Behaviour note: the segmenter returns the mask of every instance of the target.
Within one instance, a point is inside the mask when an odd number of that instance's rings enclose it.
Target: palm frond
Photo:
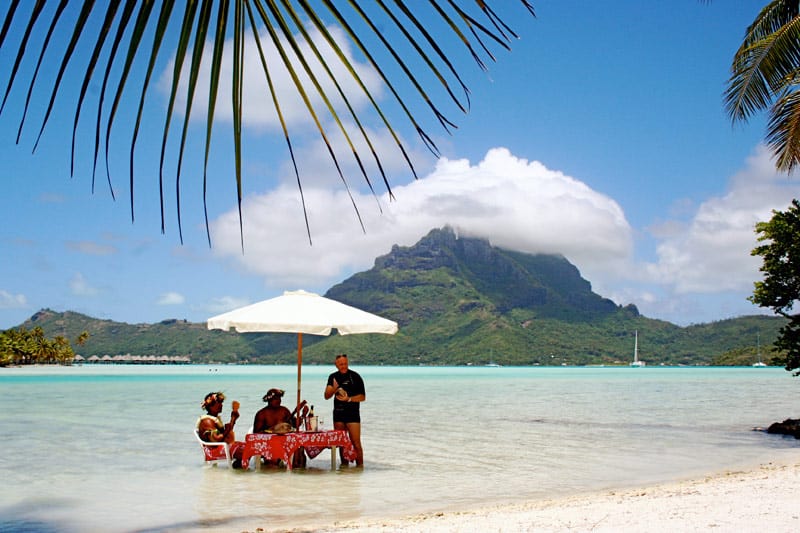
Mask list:
[[[242,201],[243,197],[242,188],[241,152],[242,148],[241,138],[242,128],[242,108],[244,37],[244,9],[241,1],[237,0],[235,5],[234,16],[233,57],[233,70],[231,83],[233,128],[235,171],[235,176],[237,187],[237,204],[239,217],[241,246],[244,251],[244,237],[242,211]]]
[[[105,134],[105,165],[107,174],[110,180],[109,161],[109,150],[111,131],[119,104],[128,78],[130,74],[134,59],[136,58],[147,23],[151,15],[154,4],[154,0],[145,0],[141,4],[132,33],[123,68],[117,87],[108,117]],[[132,223],[135,219],[134,214],[134,196],[132,170],[131,169],[130,182],[130,201],[131,217]],[[121,31],[117,33],[121,37]]]
[[[389,195],[393,193],[380,155],[351,94],[344,88],[342,76],[350,78],[393,140],[415,178],[414,164],[396,128],[328,27],[338,25],[352,45],[380,79],[405,118],[427,148],[438,157],[439,150],[414,109],[419,103],[449,133],[458,126],[438,101],[439,97],[463,114],[470,108],[470,92],[456,65],[464,50],[485,70],[483,55],[494,61],[493,47],[509,49],[510,40],[518,36],[485,0],[430,0],[415,6],[401,0],[375,0],[367,9],[367,0],[205,0],[185,0],[182,14],[174,13],[175,0],[129,0],[105,3],[94,0],[48,2],[9,0],[0,30],[0,48],[15,60],[9,65],[0,116],[8,116],[7,103],[15,87],[22,85],[28,90],[19,120],[17,142],[21,137],[36,86],[50,88],[41,109],[41,124],[32,147],[36,152],[64,84],[76,84],[63,93],[75,94],[71,136],[70,175],[74,173],[78,151],[77,134],[88,104],[88,90],[96,81],[101,84],[93,119],[92,181],[93,187],[100,150],[103,146],[105,169],[112,197],[114,193],[109,162],[110,140],[118,113],[125,104],[123,89],[131,89],[138,97],[136,117],[130,126],[129,176],[131,220],[134,216],[135,155],[149,90],[160,54],[168,52],[174,55],[161,131],[158,183],[162,233],[166,231],[165,184],[173,119],[178,124],[176,104],[183,97],[186,102],[177,136],[175,185],[178,232],[183,243],[181,216],[182,170],[187,143],[192,133],[190,118],[203,66],[203,52],[208,41],[213,40],[205,124],[202,181],[203,206],[208,240],[211,245],[207,202],[208,166],[226,39],[233,38],[231,87],[233,162],[243,245],[242,184],[244,49],[248,42],[256,44],[272,102],[286,141],[302,200],[301,178],[285,118],[265,54],[257,22],[266,28],[270,46],[275,49],[327,150],[339,177],[350,197],[360,225],[365,229],[345,174],[333,148],[327,128],[340,132],[366,186],[378,197],[355,138],[363,140]],[[40,69],[47,56],[59,66],[46,81]],[[336,57],[329,60],[310,32],[313,27]],[[55,46],[52,38],[61,27],[66,26],[67,42]],[[143,60],[146,66],[141,78],[132,76],[134,65]],[[447,37],[452,37],[465,48],[443,46]],[[525,11],[535,16],[529,0],[518,0]],[[390,38],[381,29],[388,24],[399,32]],[[311,93],[318,97],[325,112],[314,109]],[[337,61],[346,74],[337,74],[330,61]],[[304,198],[303,209],[310,243],[311,236]],[[149,47],[141,41],[151,34],[153,40]],[[20,69],[26,60],[36,68]],[[510,3],[497,3],[507,12]]]
[[[799,4],[798,0],[773,0],[761,9],[754,22],[750,24],[746,30],[744,40],[740,49],[744,49],[778,31],[798,15]]]
[[[205,143],[203,165],[203,193],[204,216],[208,243],[211,247],[211,238],[207,204],[208,166],[213,125],[219,86],[219,81],[225,40],[228,15],[230,4],[229,0],[221,0],[218,7],[217,21],[210,75],[209,96],[207,110]]]
[[[800,92],[794,91],[786,94],[777,100],[771,110],[766,140],[775,155],[776,169],[790,173],[800,166]]]
[[[186,5],[173,69],[171,86],[163,131],[159,164],[159,186],[161,213],[161,232],[165,233],[164,191],[164,169],[166,150],[175,103],[177,99],[183,65],[187,55],[187,51],[193,28],[198,5],[196,1],[189,0]]]
[[[389,79],[387,75],[362,41],[344,17],[332,3],[326,2],[327,7],[337,21],[347,33],[360,52],[364,55],[386,85],[426,146],[434,155],[438,157],[440,153],[433,140],[424,130],[414,116],[409,107],[398,91]]]
[[[763,9],[754,23],[749,27],[744,41],[735,55],[731,69],[732,74],[725,93],[725,106],[727,112],[733,121],[746,120],[756,112],[767,108],[783,90],[786,76],[794,70],[800,62],[800,13],[797,8],[797,1],[791,2],[779,1],[771,4]]]
[[[53,108],[56,96],[68,64],[74,52],[80,37],[93,8],[94,2],[87,0],[82,7],[69,43],[64,54],[54,85],[40,129],[33,147],[33,151],[35,152],[45,128]]]
[[[445,64],[447,68],[457,81],[461,87],[464,93],[466,101],[466,107],[458,105],[465,113],[470,107],[470,101],[469,99],[470,91],[450,60],[439,45],[425,27],[402,0],[394,0],[396,5],[420,33],[439,59]],[[445,84],[447,83],[444,77],[436,71],[437,75],[440,79],[440,83]],[[454,100],[456,99],[448,87],[448,92]],[[430,64],[429,66],[435,70]],[[409,40],[414,40],[409,37]],[[425,55],[423,51],[421,54]]]
[[[41,52],[38,59],[29,87],[23,109],[23,113],[18,128],[16,139],[17,145],[19,142],[34,87],[42,62],[44,54],[58,20],[67,3],[66,0],[60,3],[48,29]],[[9,82],[9,90],[14,77],[13,72]],[[5,98],[2,106],[0,106],[0,113],[2,112],[2,108],[5,104]],[[6,96],[9,94],[7,88]],[[21,46],[20,51],[24,50]]]
[[[2,46],[12,22],[14,14],[19,5],[19,0],[12,0],[9,4],[9,8],[4,19],[3,25],[0,28],[0,48]]]
[[[379,170],[381,176],[389,191],[391,190],[379,156],[372,142],[341,84],[337,80],[330,67],[323,57],[321,52],[301,22],[299,16],[287,0],[282,0],[282,4],[313,53],[317,61],[322,67],[334,85],[339,95],[367,145]],[[359,163],[370,190],[377,199],[377,195],[359,159]],[[358,159],[358,155],[353,148],[356,159]],[[350,145],[352,149],[352,143]]]
[[[246,4],[248,16],[257,49],[275,111],[282,129],[292,163],[300,197],[306,228],[310,246],[312,243],[311,234],[306,204],[296,158],[288,131],[288,127],[278,99],[274,84],[267,65],[263,48],[258,34],[258,30],[255,19],[250,4]],[[206,219],[206,225],[208,229],[207,217]]]
[[[135,0],[127,0],[126,4],[121,17],[111,49],[104,73],[103,80],[97,107],[95,126],[94,147],[92,170],[92,183],[94,187],[98,155],[99,154],[103,104],[112,66],[122,37],[135,7]],[[112,22],[116,13],[118,5],[112,8],[110,4],[104,22],[93,53],[91,62],[93,70],[105,42],[106,38],[112,27]],[[80,113],[80,103],[76,109],[73,130],[71,157],[71,177],[73,174],[74,162],[75,134]],[[106,179],[113,198],[114,190],[107,164],[106,166]],[[92,74],[87,72],[86,80],[87,86]]]
[[[373,96],[354,67],[350,62],[323,22],[314,11],[309,8],[307,2],[301,2],[303,8],[306,15],[314,26],[337,56],[340,62],[347,70],[360,89],[367,98],[375,112],[377,113],[387,131],[389,132],[408,165],[410,170],[415,178],[417,177],[413,164],[398,135],[381,109]],[[381,168],[381,172],[384,177],[384,181],[390,198],[393,198],[390,185]]]
[[[320,82],[301,50],[299,45],[285,19],[277,9],[272,9],[272,14],[283,34],[284,38],[291,48],[304,70],[314,88],[323,101],[331,117],[342,134],[371,192],[375,195],[375,192],[362,161],[335,107],[326,92],[322,87]],[[312,40],[308,39],[308,43],[311,48],[316,54],[326,72],[330,74],[330,70],[314,45]],[[341,175],[342,179],[347,187],[345,176]]]
[[[274,45],[280,56],[284,65],[287,70],[315,125],[325,145],[339,177],[348,195],[362,229],[363,232],[365,229],[361,216],[341,166],[333,148],[333,146],[319,116],[314,108],[310,97],[302,83],[287,52],[282,44],[278,35],[273,25],[269,23],[268,15],[257,2],[257,6]],[[267,7],[274,9],[273,14],[278,10],[271,4]],[[282,28],[285,37],[286,33],[286,29]]]
[[[186,92],[186,105],[180,139],[178,154],[175,185],[176,191],[177,219],[180,239],[183,243],[180,202],[181,195],[180,188],[180,182],[183,158],[194,97],[197,86],[197,81],[200,73],[206,36],[209,28],[212,9],[212,0],[203,0],[201,5],[196,29]]]
[[[134,185],[134,156],[145,103],[145,99],[150,83],[155,66],[159,51],[161,47],[172,12],[174,5],[174,1],[170,0],[166,0],[162,5],[157,21],[147,67],[141,90],[135,123],[132,131],[131,144],[129,155],[129,174],[131,205],[131,215],[133,221],[134,215],[133,207]],[[159,190],[161,211],[162,233],[164,232],[165,226],[164,222],[163,191],[162,182],[160,179],[159,184]]]
[[[11,90],[14,80],[27,47],[27,43],[31,35],[32,30],[41,13],[44,6],[44,0],[38,0],[35,5],[29,19],[11,71],[0,109],[1,114],[9,94]],[[10,5],[2,30],[2,39],[0,39],[0,47],[4,40],[18,6],[18,1]],[[62,2],[62,10],[64,5],[65,7],[66,2]]]
[[[121,16],[120,21],[117,25],[109,56],[103,76],[103,81],[98,102],[96,118],[93,169],[93,175],[97,165],[97,161],[101,137],[101,120],[105,98],[109,83],[112,68],[124,35],[127,29],[138,0],[126,0],[126,4]],[[113,190],[108,161],[108,144],[106,143],[106,147],[105,168],[107,181],[111,190]],[[113,116],[108,119],[107,132],[110,131],[110,127],[113,121]],[[126,80],[122,79],[117,83],[119,87],[124,86]],[[72,153],[74,154],[74,137],[73,140],[73,149]],[[107,142],[108,133],[106,137]]]

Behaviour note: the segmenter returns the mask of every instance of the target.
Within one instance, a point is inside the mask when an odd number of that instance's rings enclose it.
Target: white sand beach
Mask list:
[[[782,464],[768,463],[749,471],[730,471],[702,478],[637,489],[607,491],[558,499],[456,512],[445,512],[378,521],[337,522],[323,527],[296,529],[291,531],[345,532],[460,532],[464,531],[505,532],[533,531],[540,532],[634,532],[693,531],[738,532],[761,531],[773,533],[800,531],[800,461]],[[269,531],[266,527],[254,531]]]

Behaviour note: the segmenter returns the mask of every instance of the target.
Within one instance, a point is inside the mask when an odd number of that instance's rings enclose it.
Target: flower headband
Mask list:
[[[285,393],[285,391],[280,389],[270,389],[266,395],[264,395],[262,399],[264,402],[268,402],[272,399],[276,397],[282,397]]]
[[[205,409],[212,404],[216,402],[222,402],[226,399],[224,393],[220,392],[214,392],[207,394],[204,400],[201,404],[201,407]]]

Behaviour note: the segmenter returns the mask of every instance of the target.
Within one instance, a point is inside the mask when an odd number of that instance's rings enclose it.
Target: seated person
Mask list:
[[[232,464],[234,468],[241,468],[241,460],[244,444],[235,440],[235,435],[233,430],[235,423],[239,416],[238,407],[238,402],[234,402],[234,409],[231,413],[230,423],[225,424],[219,416],[222,410],[225,397],[222,392],[210,392],[205,398],[201,405],[207,414],[202,416],[198,419],[196,428],[201,440],[208,442],[227,442],[230,446],[230,451],[233,458]]]
[[[254,417],[253,428],[253,433],[275,433],[282,434],[294,431],[297,422],[293,412],[281,405],[282,397],[285,394],[283,390],[272,388],[263,396],[263,401],[268,404],[258,411]],[[295,454],[293,466],[305,466],[305,456],[304,449],[300,448],[299,453]],[[307,402],[302,402],[302,406]]]

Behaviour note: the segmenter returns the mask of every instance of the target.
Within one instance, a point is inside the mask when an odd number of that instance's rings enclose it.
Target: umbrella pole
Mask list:
[[[298,427],[299,425],[299,413],[301,398],[301,378],[302,356],[302,333],[298,333],[298,345],[297,368],[297,404],[296,402],[298,413]]]

